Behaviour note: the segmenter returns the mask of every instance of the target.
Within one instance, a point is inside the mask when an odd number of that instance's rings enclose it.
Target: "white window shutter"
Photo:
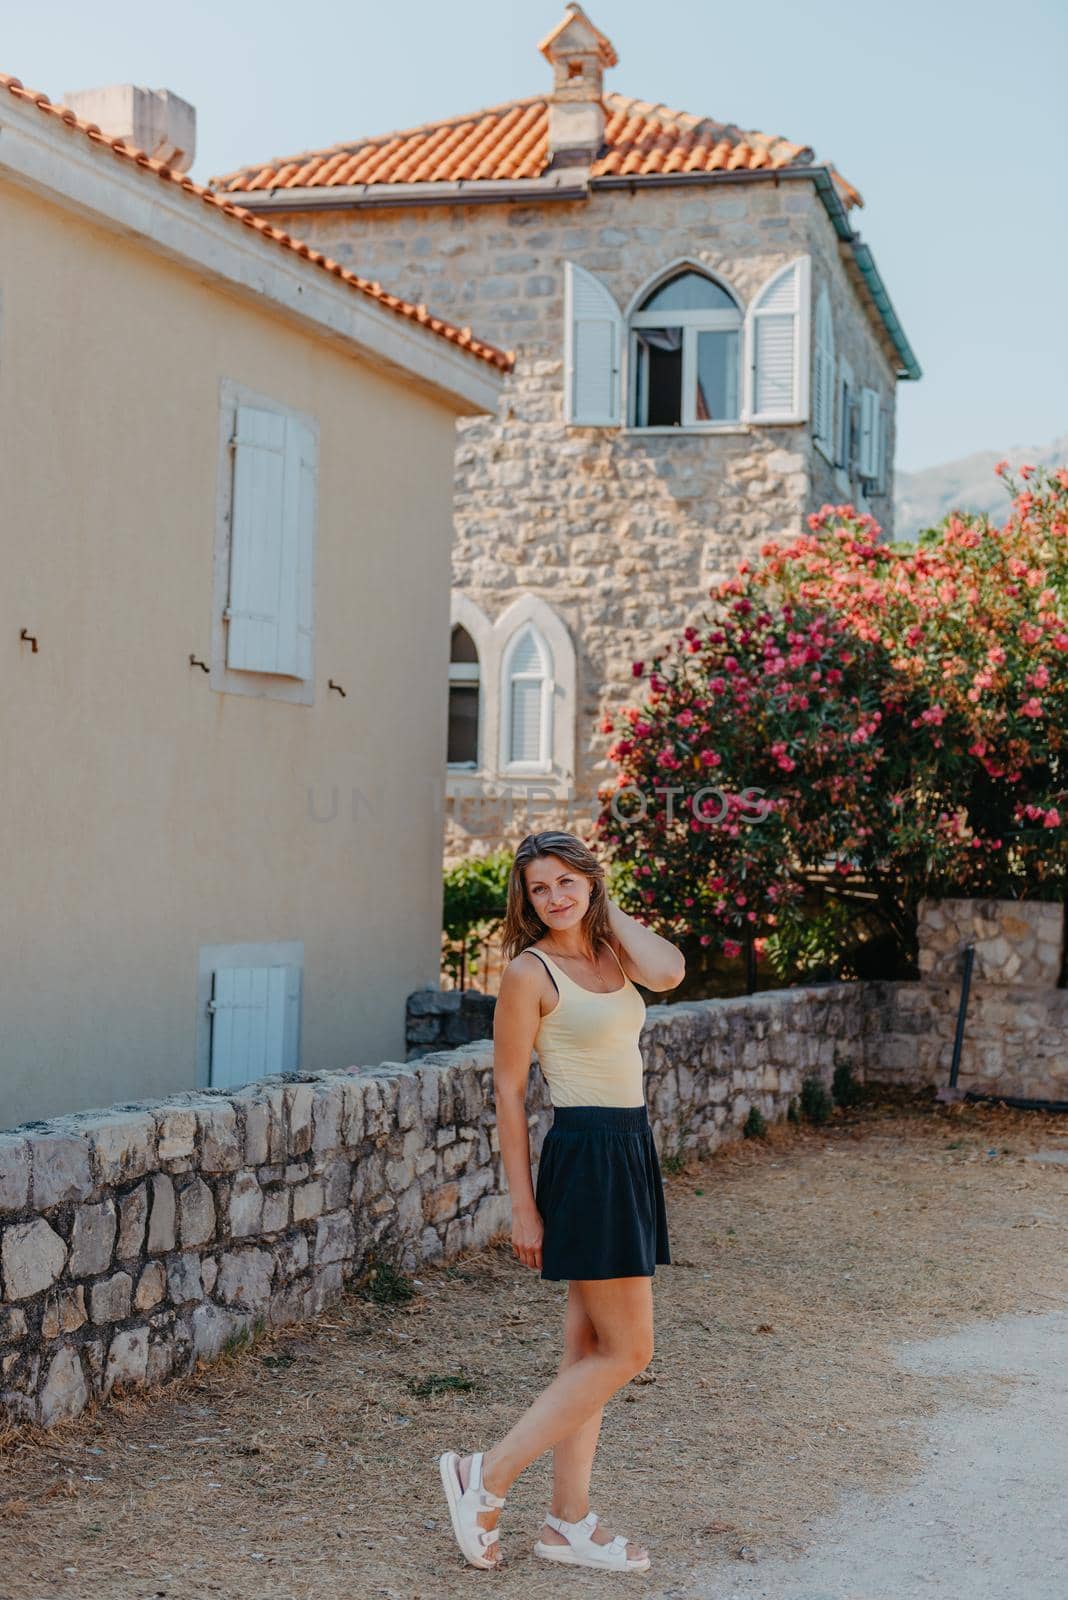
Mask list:
[[[509,741],[508,758],[510,762],[537,761],[541,753],[541,721],[543,665],[534,635],[528,630],[520,640],[511,657],[509,677]]]
[[[874,481],[878,476],[879,434],[880,430],[879,413],[879,394],[871,388],[863,387],[860,393],[860,435],[858,469],[860,476]]]
[[[877,478],[879,489],[886,493],[889,486],[889,432],[890,414],[888,409],[880,409],[878,472]]]
[[[821,289],[816,312],[814,372],[813,377],[813,412],[815,437],[829,454],[833,451],[834,433],[835,371],[833,327],[830,298],[825,284]]]
[[[287,420],[287,488],[291,475],[297,483],[293,529],[297,547],[294,619],[295,627],[296,676],[310,680],[313,670],[312,661],[314,595],[314,554],[317,511],[317,441],[314,432],[294,417]]]
[[[299,677],[311,676],[312,603],[312,564],[316,503],[316,443],[314,434],[298,419],[256,406],[237,406],[234,445],[227,663],[231,668]]]
[[[274,1073],[296,1070],[299,1049],[299,1013],[300,967],[278,965],[269,967],[238,967],[217,969],[213,975],[210,1080],[212,1087],[233,1088]]]
[[[576,425],[618,426],[621,421],[622,394],[621,355],[623,340],[622,318],[613,297],[603,283],[589,272],[569,261],[565,265],[565,420]]]
[[[810,257],[800,257],[772,276],[764,285],[748,310],[746,321],[747,347],[747,417],[758,422],[804,422],[808,414],[810,315]]]

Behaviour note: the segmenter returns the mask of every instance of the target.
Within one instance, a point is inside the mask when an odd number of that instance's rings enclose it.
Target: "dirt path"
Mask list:
[[[1014,1314],[1055,1312],[1068,1302],[1068,1165],[1031,1159],[1038,1149],[1068,1148],[1064,1118],[895,1096],[824,1128],[776,1126],[767,1141],[743,1141],[666,1179],[675,1264],[656,1273],[657,1352],[650,1368],[607,1407],[592,1499],[611,1526],[650,1546],[654,1567],[627,1586],[663,1600],[725,1591],[700,1587],[699,1573],[736,1571],[739,1594],[759,1595],[758,1573],[807,1549],[845,1496],[894,1497],[924,1472],[925,1424],[962,1405],[1008,1401],[1011,1384],[969,1370],[907,1370],[892,1348]],[[505,1245],[423,1274],[414,1299],[384,1306],[354,1294],[315,1324],[281,1333],[150,1400],[128,1399],[49,1435],[13,1434],[0,1454],[0,1596],[5,1600],[365,1600],[436,1600],[490,1590],[501,1600],[560,1595],[562,1576],[529,1553],[547,1498],[551,1462],[543,1457],[515,1484],[501,1522],[507,1569],[487,1575],[464,1566],[451,1540],[434,1458],[441,1448],[476,1449],[503,1431],[556,1370],[564,1289],[517,1265]],[[601,1594],[604,1575],[568,1571],[568,1593]]]

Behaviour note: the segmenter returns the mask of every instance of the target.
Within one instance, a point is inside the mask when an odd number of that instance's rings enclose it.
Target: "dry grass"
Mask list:
[[[666,1179],[675,1264],[656,1273],[657,1352],[650,1368],[607,1406],[592,1498],[609,1525],[650,1546],[654,1567],[629,1585],[669,1593],[695,1563],[801,1547],[808,1527],[847,1486],[875,1491],[900,1487],[915,1467],[916,1422],[953,1398],[997,1405],[999,1381],[916,1377],[897,1368],[888,1348],[898,1339],[948,1331],[960,1323],[1062,1304],[1067,1286],[1068,1168],[1029,1162],[1027,1151],[1068,1141],[1063,1118],[977,1105],[935,1106],[929,1096],[893,1095],[822,1128],[776,1125],[766,1140],[740,1141]],[[315,1323],[269,1336],[155,1397],[130,1396],[48,1435],[12,1429],[0,1450],[0,1593],[7,1599],[321,1600],[439,1600],[484,1589],[503,1600],[559,1595],[562,1576],[529,1553],[547,1498],[551,1462],[543,1456],[514,1485],[500,1525],[508,1565],[498,1574],[466,1568],[452,1542],[434,1460],[441,1448],[477,1449],[501,1434],[556,1370],[564,1289],[517,1265],[507,1243],[421,1274],[415,1298],[388,1306],[353,1295]],[[568,1572],[568,1592],[601,1594],[600,1574]]]

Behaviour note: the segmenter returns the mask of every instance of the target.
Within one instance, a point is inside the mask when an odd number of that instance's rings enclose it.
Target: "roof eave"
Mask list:
[[[293,321],[435,396],[457,414],[494,411],[504,382],[504,371],[317,269],[311,269],[297,252],[280,250],[249,227],[240,227],[215,206],[193,204],[179,186],[150,181],[135,161],[119,160],[106,144],[96,145],[81,137],[73,141],[72,130],[61,118],[45,119],[34,103],[11,100],[0,119],[0,176],[122,237],[139,239],[149,251],[193,269],[261,308],[266,303],[284,319]]]
[[[587,199],[592,190],[630,190],[670,186],[697,187],[710,184],[804,181],[812,183],[840,240],[849,248],[876,315],[898,359],[897,378],[916,381],[923,373],[868,246],[853,229],[829,167],[816,165],[706,172],[591,176],[589,168],[577,167],[531,179],[438,181],[415,184],[380,184],[232,192],[241,205],[258,212],[351,209],[388,209],[394,207],[491,203],[503,204]]]

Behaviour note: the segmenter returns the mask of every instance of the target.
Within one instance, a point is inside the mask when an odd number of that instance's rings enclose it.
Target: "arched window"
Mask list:
[[[461,625],[457,624],[452,627],[450,656],[447,761],[450,766],[478,767],[480,689],[480,668],[477,648],[469,632]]]
[[[742,311],[730,293],[713,278],[687,267],[659,284],[641,302],[629,319],[632,422],[639,427],[713,425],[737,421],[740,415]]]
[[[516,633],[506,648],[502,663],[501,748],[503,769],[514,771],[546,771],[551,763],[552,741],[551,716],[552,694],[551,655],[539,632],[528,623]]]

